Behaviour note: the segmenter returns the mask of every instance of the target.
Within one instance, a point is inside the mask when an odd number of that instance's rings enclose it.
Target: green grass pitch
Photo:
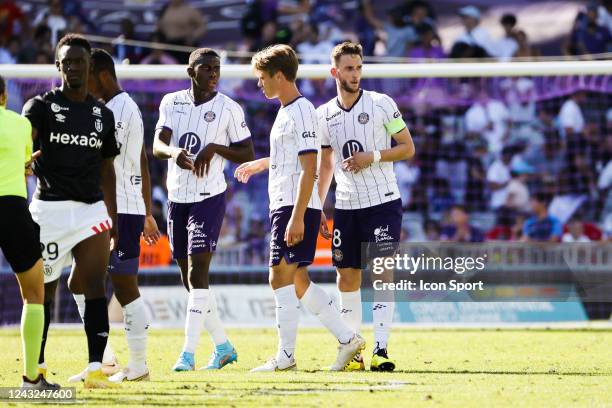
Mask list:
[[[80,384],[76,387],[79,405],[114,406],[178,406],[187,405],[228,407],[237,406],[361,407],[532,406],[577,406],[612,407],[612,330],[431,330],[397,329],[393,331],[389,347],[390,355],[396,359],[398,366],[395,373],[331,373],[319,370],[335,360],[335,340],[321,329],[304,329],[299,331],[297,353],[299,372],[251,374],[247,371],[273,354],[277,343],[276,331],[271,329],[229,329],[229,334],[238,351],[240,361],[219,371],[174,373],[170,370],[182,346],[183,336],[180,330],[151,330],[149,334],[148,362],[152,381],[126,384],[119,390],[84,390]],[[46,352],[50,379],[67,386],[66,379],[84,368],[87,358],[85,337],[83,330],[51,329]],[[19,333],[17,329],[0,329],[0,386],[17,386],[21,371]],[[113,330],[110,340],[122,363],[127,361],[127,347],[122,330]],[[207,363],[211,347],[208,336],[203,333],[196,359],[197,368]],[[372,332],[367,330],[364,334],[371,352]],[[24,407],[24,402],[13,406]]]

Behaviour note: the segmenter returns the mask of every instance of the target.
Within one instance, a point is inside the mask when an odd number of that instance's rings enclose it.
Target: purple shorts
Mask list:
[[[343,209],[335,209],[332,242],[332,253],[333,265],[338,268],[353,268],[362,269],[373,257],[394,255],[401,235],[402,212],[401,199],[397,200],[366,208],[349,210]],[[367,253],[362,254],[362,247],[363,243],[370,243],[367,247]]]
[[[284,237],[287,226],[292,214],[293,206],[286,206],[273,210],[270,214],[271,233],[270,246],[270,255],[269,266],[274,266],[279,265],[283,257],[288,264],[297,262],[299,267],[308,266],[313,262],[316,250],[316,246],[321,218],[321,210],[307,208],[304,217],[304,238],[298,245],[291,247],[287,247]]]
[[[118,241],[115,249],[111,254],[108,270],[109,274],[126,274],[130,275],[137,274],[138,270],[138,264],[140,253],[140,240],[144,227],[145,216],[141,215],[127,214],[118,213],[117,216],[117,223]]]
[[[174,259],[186,259],[188,255],[207,252],[215,252],[219,235],[225,212],[225,192],[219,194],[196,203],[182,203],[168,202],[168,230],[170,243]]]

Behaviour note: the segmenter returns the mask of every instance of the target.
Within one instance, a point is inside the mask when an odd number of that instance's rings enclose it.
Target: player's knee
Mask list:
[[[45,296],[43,285],[28,285],[22,288],[23,298],[25,303],[32,304],[43,304]]]
[[[361,284],[361,278],[360,271],[350,270],[338,270],[337,280],[338,286],[341,291],[353,291],[358,290]]]
[[[306,273],[299,273],[295,275],[294,282],[295,286],[297,298],[302,298],[307,290],[310,284],[310,280],[308,274]]]

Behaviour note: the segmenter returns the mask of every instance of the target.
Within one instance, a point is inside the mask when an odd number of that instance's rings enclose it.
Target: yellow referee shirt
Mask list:
[[[10,110],[0,107],[0,196],[18,196],[27,198],[27,193],[25,177],[25,163],[30,160],[32,152],[32,130],[31,125],[28,119]]]

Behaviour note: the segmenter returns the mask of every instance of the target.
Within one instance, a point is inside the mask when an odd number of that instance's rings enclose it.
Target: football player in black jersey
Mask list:
[[[87,85],[90,68],[91,45],[83,36],[68,34],[59,41],[56,48],[56,65],[61,75],[61,86],[29,100],[24,107],[24,115],[31,121],[33,141],[41,153],[34,163],[34,171],[38,178],[37,190],[30,206],[33,218],[39,224],[45,276],[45,325],[39,363],[40,371],[45,375],[44,352],[51,307],[59,278],[64,267],[73,264],[69,286],[74,276],[81,283],[86,300],[84,319],[84,326],[87,337],[89,356],[88,374],[85,380],[85,388],[111,388],[119,385],[108,381],[101,370],[102,355],[108,339],[109,325],[104,285],[111,246],[116,239],[115,229],[116,213],[114,158],[119,152],[115,136],[115,124],[112,112],[88,93]]]

